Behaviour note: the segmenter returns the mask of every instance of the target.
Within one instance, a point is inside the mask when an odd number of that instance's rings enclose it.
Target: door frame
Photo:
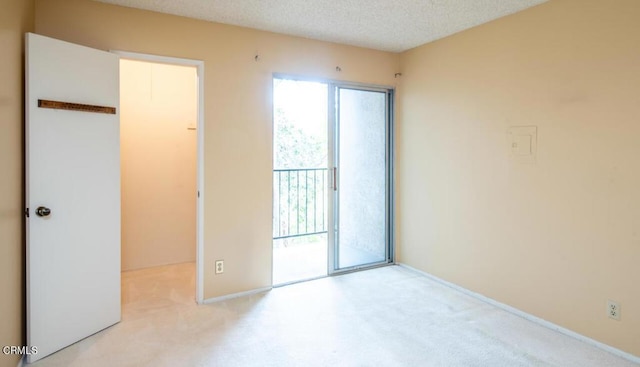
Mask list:
[[[314,82],[326,84],[328,88],[328,98],[327,102],[328,114],[328,149],[328,198],[328,210],[332,214],[336,210],[334,197],[335,192],[331,186],[333,172],[332,171],[335,158],[335,137],[336,115],[337,109],[335,105],[337,101],[333,92],[337,88],[343,88],[387,93],[386,120],[386,159],[387,173],[386,212],[388,216],[385,223],[387,244],[385,261],[340,269],[335,267],[336,253],[335,229],[331,228],[336,220],[331,218],[336,214],[329,215],[327,235],[328,254],[327,259],[327,276],[340,275],[365,269],[369,269],[391,265],[396,263],[395,219],[395,106],[395,86],[373,84],[298,75],[283,73],[272,73],[271,79],[283,79],[306,82]],[[271,104],[273,109],[273,85],[271,91]],[[273,260],[272,262],[272,275],[273,273]]]
[[[330,187],[329,207],[330,213],[328,239],[329,243],[328,270],[328,275],[337,275],[384,266],[395,263],[395,195],[395,178],[394,113],[394,102],[395,88],[386,86],[340,81],[329,81],[329,101],[328,105],[329,111],[328,119],[329,143],[328,161],[330,175],[338,174],[336,178],[330,177],[329,182],[336,182],[337,189]],[[340,106],[338,94],[340,89],[349,89],[359,91],[385,93],[385,176],[386,180],[385,199],[385,251],[385,257],[382,261],[339,268],[339,238],[335,238],[338,231],[340,202],[338,196],[340,189],[340,168],[337,161],[339,157],[339,120]]]
[[[204,303],[204,268],[203,264],[204,254],[204,193],[205,189],[204,166],[204,130],[205,126],[204,113],[204,61],[191,59],[181,58],[115,50],[109,51],[117,55],[122,59],[182,66],[196,67],[197,83],[198,90],[197,93],[197,121],[196,125],[197,141],[197,197],[196,204],[197,208],[196,219],[196,274],[195,278],[196,288],[196,301],[199,305]]]

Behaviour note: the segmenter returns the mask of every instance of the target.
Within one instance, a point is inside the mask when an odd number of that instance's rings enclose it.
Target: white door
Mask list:
[[[113,54],[33,34],[26,35],[26,205],[28,209],[27,228],[27,343],[38,348],[38,354],[28,356],[28,362],[33,362],[118,322],[120,318],[120,174],[119,139],[119,58]],[[113,107],[115,112],[100,108],[95,106]],[[48,108],[57,105],[62,109]]]

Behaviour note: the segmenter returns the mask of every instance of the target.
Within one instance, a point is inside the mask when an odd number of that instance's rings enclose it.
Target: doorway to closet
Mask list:
[[[165,268],[166,272],[188,272],[193,275],[185,279],[195,282],[195,270],[197,234],[197,160],[198,140],[197,133],[198,111],[198,81],[196,67],[121,58],[120,63],[120,97],[121,115],[120,122],[122,243],[121,260],[123,275],[123,288],[127,283],[127,273],[143,269],[172,265]],[[123,304],[128,304],[129,298],[147,291],[123,289]],[[157,279],[171,279],[171,276],[161,277]]]
[[[122,247],[122,217],[128,215],[153,217],[152,209],[167,217],[171,211],[145,202],[137,212],[122,208],[122,185],[127,192],[127,181],[130,173],[163,163],[152,159],[131,158],[126,154],[128,134],[126,120],[120,137],[122,116],[149,102],[165,91],[156,92],[150,72],[139,69],[129,73],[120,64],[121,59],[145,60],[165,64],[193,67],[188,94],[195,95],[196,121],[188,122],[187,129],[195,125],[197,140],[196,167],[197,184],[190,189],[197,213],[190,248],[194,248],[196,264],[191,263],[190,292],[182,292],[190,298],[185,300],[172,292],[167,302],[203,302],[202,272],[203,202],[204,103],[203,94],[204,62],[200,61],[115,51],[107,52],[39,35],[28,33],[26,37],[25,82],[26,119],[25,124],[25,198],[27,265],[27,340],[30,345],[38,345],[38,355],[26,356],[31,363],[120,321],[124,312],[128,317],[150,310],[138,291],[156,292],[156,285],[127,288],[125,276],[121,272],[123,263],[144,267],[157,265],[142,257],[167,249],[160,244],[137,259],[126,254],[128,247]],[[121,87],[130,84],[143,91],[144,98],[121,99]],[[158,228],[150,228],[145,222],[128,226],[141,238]],[[155,134],[153,130],[135,137],[135,144],[147,145],[144,152],[153,150],[142,138]],[[130,294],[140,299],[134,312],[128,312],[126,302]],[[157,187],[144,192],[137,200],[146,200],[150,196],[161,196]],[[76,320],[70,325],[62,315],[74,315]],[[121,171],[121,147],[125,150],[124,167]],[[131,84],[124,76],[131,73],[135,80]],[[124,197],[125,205],[131,204],[131,197]],[[161,110],[161,106],[154,106],[153,111]]]

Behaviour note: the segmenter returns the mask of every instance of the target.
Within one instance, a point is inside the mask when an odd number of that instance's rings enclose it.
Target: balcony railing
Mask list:
[[[308,169],[281,169],[273,170],[274,190],[273,239],[279,239],[326,233],[327,229],[327,202],[326,198],[327,184],[327,168]]]

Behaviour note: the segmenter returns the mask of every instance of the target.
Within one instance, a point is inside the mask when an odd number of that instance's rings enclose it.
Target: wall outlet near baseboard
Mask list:
[[[608,317],[619,321],[621,317],[621,310],[620,305],[617,301],[607,300],[607,313]]]
[[[222,274],[224,271],[224,260],[219,260],[215,261],[215,274]]]

